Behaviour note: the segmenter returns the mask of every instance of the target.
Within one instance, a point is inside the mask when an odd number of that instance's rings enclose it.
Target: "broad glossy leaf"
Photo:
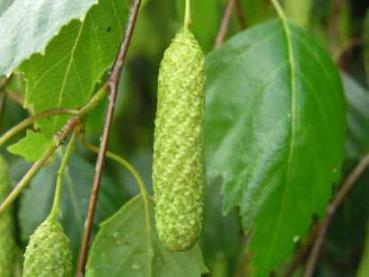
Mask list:
[[[77,1],[73,0],[13,0],[5,0],[0,2],[0,72],[0,76],[4,74],[8,75],[26,59],[36,52],[42,53],[50,40],[58,33],[61,28],[73,19],[82,19],[91,6],[97,3],[97,0],[81,0]]]
[[[236,36],[221,48],[211,53],[207,58],[207,107],[205,124],[206,130],[206,159],[209,182],[218,178],[223,184],[224,208],[227,213],[231,208],[239,206],[244,230],[252,230],[248,250],[253,254],[252,267],[256,276],[267,276],[269,271],[277,268],[293,251],[295,242],[306,234],[313,214],[321,215],[331,194],[331,186],[339,177],[343,155],[346,129],[345,106],[342,87],[339,75],[330,59],[311,37],[297,27],[278,20],[255,27]]]
[[[61,221],[68,236],[70,237],[74,254],[77,255],[83,230],[84,221],[86,214],[88,201],[91,189],[91,185],[94,171],[94,166],[78,156],[72,156],[67,169],[63,185],[62,194],[62,214]],[[19,214],[22,240],[26,241],[36,228],[46,217],[50,212],[53,201],[57,170],[60,164],[60,158],[57,158],[50,166],[43,169],[40,172],[32,181],[29,188],[25,191],[21,198]],[[98,202],[95,229],[98,223],[112,215],[120,207],[124,200],[122,190],[120,185],[115,183],[106,173],[103,178]]]
[[[369,150],[369,91],[363,88],[360,84],[347,74],[342,75],[344,85],[346,98],[348,103],[348,131],[349,129],[348,140],[346,146],[346,151],[348,158],[354,160],[358,160],[362,155],[366,154]]]
[[[58,36],[53,39],[46,49],[45,55],[36,54],[22,65],[20,69],[25,74],[26,88],[25,106],[31,108],[36,113],[47,109],[58,108],[77,108],[86,103],[103,74],[112,64],[118,50],[126,20],[127,9],[125,3],[119,0],[103,0],[89,11],[84,21],[73,21],[61,30]],[[39,122],[40,129],[50,138],[57,132],[68,119],[64,117],[56,117],[46,122]]]
[[[134,198],[124,205],[119,211],[106,221],[101,224],[101,228],[97,235],[92,247],[87,267],[87,277],[109,276],[114,277],[122,276],[139,277],[147,277],[151,276],[162,277],[166,276],[171,277],[191,277],[200,276],[208,270],[203,263],[200,249],[197,245],[189,251],[185,252],[170,252],[159,241],[155,230],[153,205],[149,199],[149,215],[145,210],[144,202],[140,195]]]

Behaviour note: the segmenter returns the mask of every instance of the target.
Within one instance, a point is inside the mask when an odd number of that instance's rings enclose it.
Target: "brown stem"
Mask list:
[[[304,275],[304,277],[309,277],[313,276],[323,243],[330,224],[338,208],[350,192],[357,181],[364,172],[369,165],[369,154],[367,154],[358,164],[354,169],[349,175],[340,188],[331,203],[327,209],[325,218],[323,219],[319,229],[317,239],[316,239],[309,257]]]
[[[307,239],[304,242],[293,258],[287,269],[285,274],[284,277],[289,277],[293,276],[293,274],[306,257],[308,253],[318,234],[320,224],[314,224]]]
[[[334,50],[336,46],[337,40],[339,37],[339,28],[340,24],[339,23],[346,0],[333,0],[331,6],[331,14],[329,18],[328,27],[327,33],[328,33],[329,42],[329,46],[331,50]]]
[[[23,106],[24,101],[23,97],[15,92],[8,90],[6,90],[6,92],[7,98],[11,100],[15,103],[21,106]]]
[[[246,27],[246,20],[243,10],[241,0],[236,0],[235,5],[236,3],[236,8],[237,16],[239,21],[240,27],[241,29],[245,29]]]
[[[233,9],[235,4],[235,0],[228,0],[224,13],[221,25],[218,33],[216,39],[215,44],[215,48],[219,48],[223,43],[228,30],[229,23]]]
[[[128,22],[125,30],[125,34],[108,80],[108,85],[110,89],[109,105],[105,119],[104,128],[95,169],[95,173],[87,213],[83,237],[81,243],[79,258],[77,268],[77,276],[83,276],[88,255],[89,244],[90,240],[98,196],[104,166],[104,162],[107,150],[107,146],[112,123],[117,93],[118,91],[120,77],[122,69],[136,23],[137,18],[141,2],[141,0],[134,0],[131,7]]]
[[[333,59],[340,68],[343,69],[345,68],[345,60],[344,58],[345,54],[352,50],[356,47],[361,45],[365,42],[364,41],[363,37],[355,37],[351,38],[345,42],[338,48],[337,47],[336,51],[332,53]]]

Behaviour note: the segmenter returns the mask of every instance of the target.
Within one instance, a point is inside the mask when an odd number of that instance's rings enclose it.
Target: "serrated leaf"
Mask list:
[[[84,221],[86,214],[88,202],[94,170],[94,166],[85,160],[77,156],[72,156],[67,169],[62,190],[62,212],[61,221],[66,232],[72,243],[72,247],[75,257],[77,256],[83,231]],[[20,221],[21,237],[23,241],[27,241],[29,237],[40,223],[45,219],[50,212],[53,200],[57,173],[60,163],[60,157],[57,157],[51,165],[41,170],[32,181],[29,187],[22,195],[20,203],[19,216]],[[124,200],[121,187],[117,184],[105,173],[103,178],[99,196],[94,229],[95,232],[97,225],[118,210]]]
[[[43,52],[48,43],[59,31],[62,27],[73,19],[78,19],[83,18],[84,14],[89,10],[91,6],[97,3],[97,0],[81,0],[77,1],[71,0],[40,0],[36,1],[30,0],[18,0],[10,1],[8,0],[0,5],[0,76],[4,74],[8,75],[26,59],[30,57],[33,53]]]
[[[147,277],[151,276],[162,277],[166,276],[170,277],[174,276],[179,277],[192,277],[199,276],[207,271],[206,267],[203,263],[200,248],[196,245],[192,250],[185,252],[169,252],[159,241],[155,230],[153,205],[149,199],[149,214],[146,213],[144,203],[141,196],[137,196],[126,204],[114,215],[105,222],[101,224],[101,228],[93,243],[87,267],[87,277],[107,276],[116,277],[120,276],[141,277]]]
[[[363,88],[360,84],[347,74],[343,74],[342,77],[345,90],[345,93],[348,104],[348,139],[346,145],[346,151],[348,158],[353,160],[357,160],[369,151],[369,91]]]
[[[338,179],[343,156],[346,127],[346,114],[342,87],[337,70],[327,55],[308,34],[293,25],[278,20],[257,26],[236,36],[218,50],[211,53],[207,58],[207,107],[205,124],[206,130],[206,156],[208,177],[210,181],[218,178],[223,182],[224,206],[226,211],[239,205],[244,229],[252,231],[248,249],[253,254],[252,267],[255,276],[267,276],[271,270],[276,269],[294,250],[294,242],[305,235],[311,222],[311,218],[314,213],[321,215],[331,194],[332,183]]]
[[[58,108],[77,108],[85,104],[102,76],[112,63],[118,50],[125,22],[127,11],[125,3],[119,0],[103,0],[89,11],[84,21],[73,21],[62,29],[58,36],[53,39],[48,46],[44,55],[37,54],[23,64],[20,69],[25,74],[26,88],[25,106],[31,109],[36,113],[49,109]],[[63,126],[67,119],[66,117],[55,117],[46,123],[40,122],[40,129],[50,137]]]
[[[26,161],[31,162],[36,161],[45,152],[47,148],[50,144],[50,139],[46,138],[43,133],[35,132],[31,130],[27,130],[25,137],[20,140],[16,143],[8,147],[8,151],[15,155],[19,155],[25,158]]]

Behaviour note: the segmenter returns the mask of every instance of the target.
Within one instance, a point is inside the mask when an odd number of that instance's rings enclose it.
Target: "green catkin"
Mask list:
[[[26,249],[23,272],[23,277],[68,277],[72,276],[72,255],[69,244],[69,239],[64,233],[61,224],[50,215],[36,230],[31,237],[28,245]]]
[[[9,209],[0,215],[0,277],[12,277],[13,275],[16,263],[16,244],[14,234],[14,225],[12,213],[12,209]],[[0,155],[0,202],[2,202],[10,191],[9,170],[6,162]]]
[[[155,218],[159,239],[171,251],[184,251],[189,249],[196,243],[202,228],[204,185],[205,187],[203,152],[204,142],[203,120],[205,103],[204,98],[204,86],[205,82],[204,69],[204,57],[200,47],[194,36],[187,28],[183,28],[175,37],[169,47],[165,52],[160,68],[158,82],[158,102],[155,123],[153,169],[153,180],[155,196]]]

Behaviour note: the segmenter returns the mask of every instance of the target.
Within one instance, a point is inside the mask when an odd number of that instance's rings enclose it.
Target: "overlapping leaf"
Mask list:
[[[234,37],[220,49],[213,52],[207,57],[207,102],[206,125],[207,166],[209,180],[219,179],[223,182],[224,206],[226,211],[239,205],[243,224],[245,230],[251,230],[249,249],[253,256],[252,267],[255,276],[267,276],[271,270],[275,270],[293,251],[295,242],[304,236],[311,222],[311,218],[314,213],[321,215],[331,194],[331,186],[338,178],[343,157],[346,128],[345,106],[342,87],[338,73],[327,55],[305,32],[283,21],[278,20],[255,27]]]
[[[36,1],[30,0],[7,0],[0,3],[0,76],[4,74],[8,75],[26,59],[36,52],[44,52],[47,43],[58,33],[61,28],[73,19],[82,19],[91,6],[97,3],[97,0],[81,0],[77,1],[71,0],[40,0]]]
[[[107,276],[116,277],[122,276],[139,277],[149,277],[153,276],[160,277],[168,276],[185,277],[199,277],[208,270],[203,263],[200,249],[196,245],[192,250],[185,252],[171,252],[164,247],[160,242],[155,231],[153,207],[150,199],[149,202],[149,215],[145,209],[144,201],[141,196],[137,196],[125,205],[114,215],[101,225],[101,228],[93,244],[87,268],[87,277]]]

